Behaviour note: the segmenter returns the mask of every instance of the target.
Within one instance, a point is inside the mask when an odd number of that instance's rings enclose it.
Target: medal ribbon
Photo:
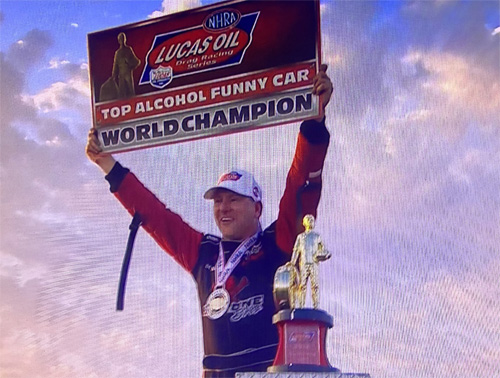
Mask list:
[[[259,231],[241,243],[233,253],[227,262],[225,264],[224,254],[222,246],[222,242],[219,243],[219,256],[216,265],[216,287],[223,287],[232,272],[240,262],[242,258],[249,249],[257,242],[260,232]]]

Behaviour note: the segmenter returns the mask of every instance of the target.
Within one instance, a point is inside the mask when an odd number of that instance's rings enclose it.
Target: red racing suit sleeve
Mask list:
[[[305,230],[302,225],[302,219],[304,215],[311,214],[316,217],[321,193],[322,177],[322,171],[329,143],[330,135],[323,120],[319,122],[311,120],[302,122],[295,152],[290,169],[287,176],[285,191],[280,201],[278,218],[276,222],[276,243],[281,250],[291,254],[297,235]]]
[[[143,222],[143,227],[148,233],[159,245],[164,250],[178,263],[188,271],[191,272],[195,265],[198,259],[199,247],[203,234],[195,230],[189,225],[177,214],[168,209],[159,199],[138,180],[136,176],[117,162],[106,178],[110,184],[110,190],[132,216],[138,211]]]

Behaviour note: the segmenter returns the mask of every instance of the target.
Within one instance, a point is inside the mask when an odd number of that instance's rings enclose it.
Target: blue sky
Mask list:
[[[133,7],[127,6],[127,2],[105,1],[91,3],[84,1],[4,1],[0,7],[5,17],[2,26],[1,50],[6,51],[11,44],[21,39],[31,30],[39,29],[43,31],[50,30],[51,39],[47,54],[61,60],[67,60],[73,62],[87,62],[87,33],[146,19],[158,2],[147,1],[134,3]],[[30,90],[35,91],[55,78],[39,76],[38,80],[29,83]],[[56,38],[63,35],[65,38]]]
[[[499,6],[497,1],[321,1],[323,56],[336,89],[327,113],[327,126],[333,136],[324,169],[324,188],[316,226],[334,257],[321,267],[322,307],[333,315],[335,326],[328,335],[328,355],[331,363],[346,372],[369,372],[374,377],[455,377],[465,372],[475,377],[493,377],[500,365],[500,285],[500,33]],[[91,121],[86,39],[87,33],[201,5],[197,0],[159,1],[2,1],[0,29],[0,177],[1,181],[0,296],[0,372],[7,377],[122,377],[200,376],[202,355],[201,324],[193,280],[150,240],[144,232],[139,232],[131,268],[124,313],[113,311],[117,284],[130,218],[110,194],[101,172],[84,157],[85,138]],[[263,188],[265,205],[262,222],[266,226],[275,219],[298,130],[298,123],[268,129],[121,154],[116,157],[135,172],[165,203],[200,231],[217,233],[210,204],[201,198],[206,188],[213,184],[221,171],[236,166],[253,172]]]

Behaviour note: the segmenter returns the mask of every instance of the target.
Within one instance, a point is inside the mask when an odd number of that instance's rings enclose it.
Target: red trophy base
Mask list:
[[[286,372],[340,372],[340,370],[333,367],[329,364],[326,353],[326,339],[327,329],[333,327],[333,318],[323,310],[307,309],[289,309],[281,310],[273,316],[273,324],[277,324],[279,336],[279,343],[277,353],[273,365],[266,370],[271,373]]]

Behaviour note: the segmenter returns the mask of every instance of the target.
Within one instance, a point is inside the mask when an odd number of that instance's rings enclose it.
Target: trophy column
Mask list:
[[[321,310],[313,309],[286,309],[280,311],[273,316],[273,323],[278,327],[279,337],[279,345],[276,357],[272,366],[268,368],[268,372],[327,372],[340,373],[340,370],[333,367],[329,364],[326,352],[326,336],[328,328],[333,328],[333,318],[327,313]]]

